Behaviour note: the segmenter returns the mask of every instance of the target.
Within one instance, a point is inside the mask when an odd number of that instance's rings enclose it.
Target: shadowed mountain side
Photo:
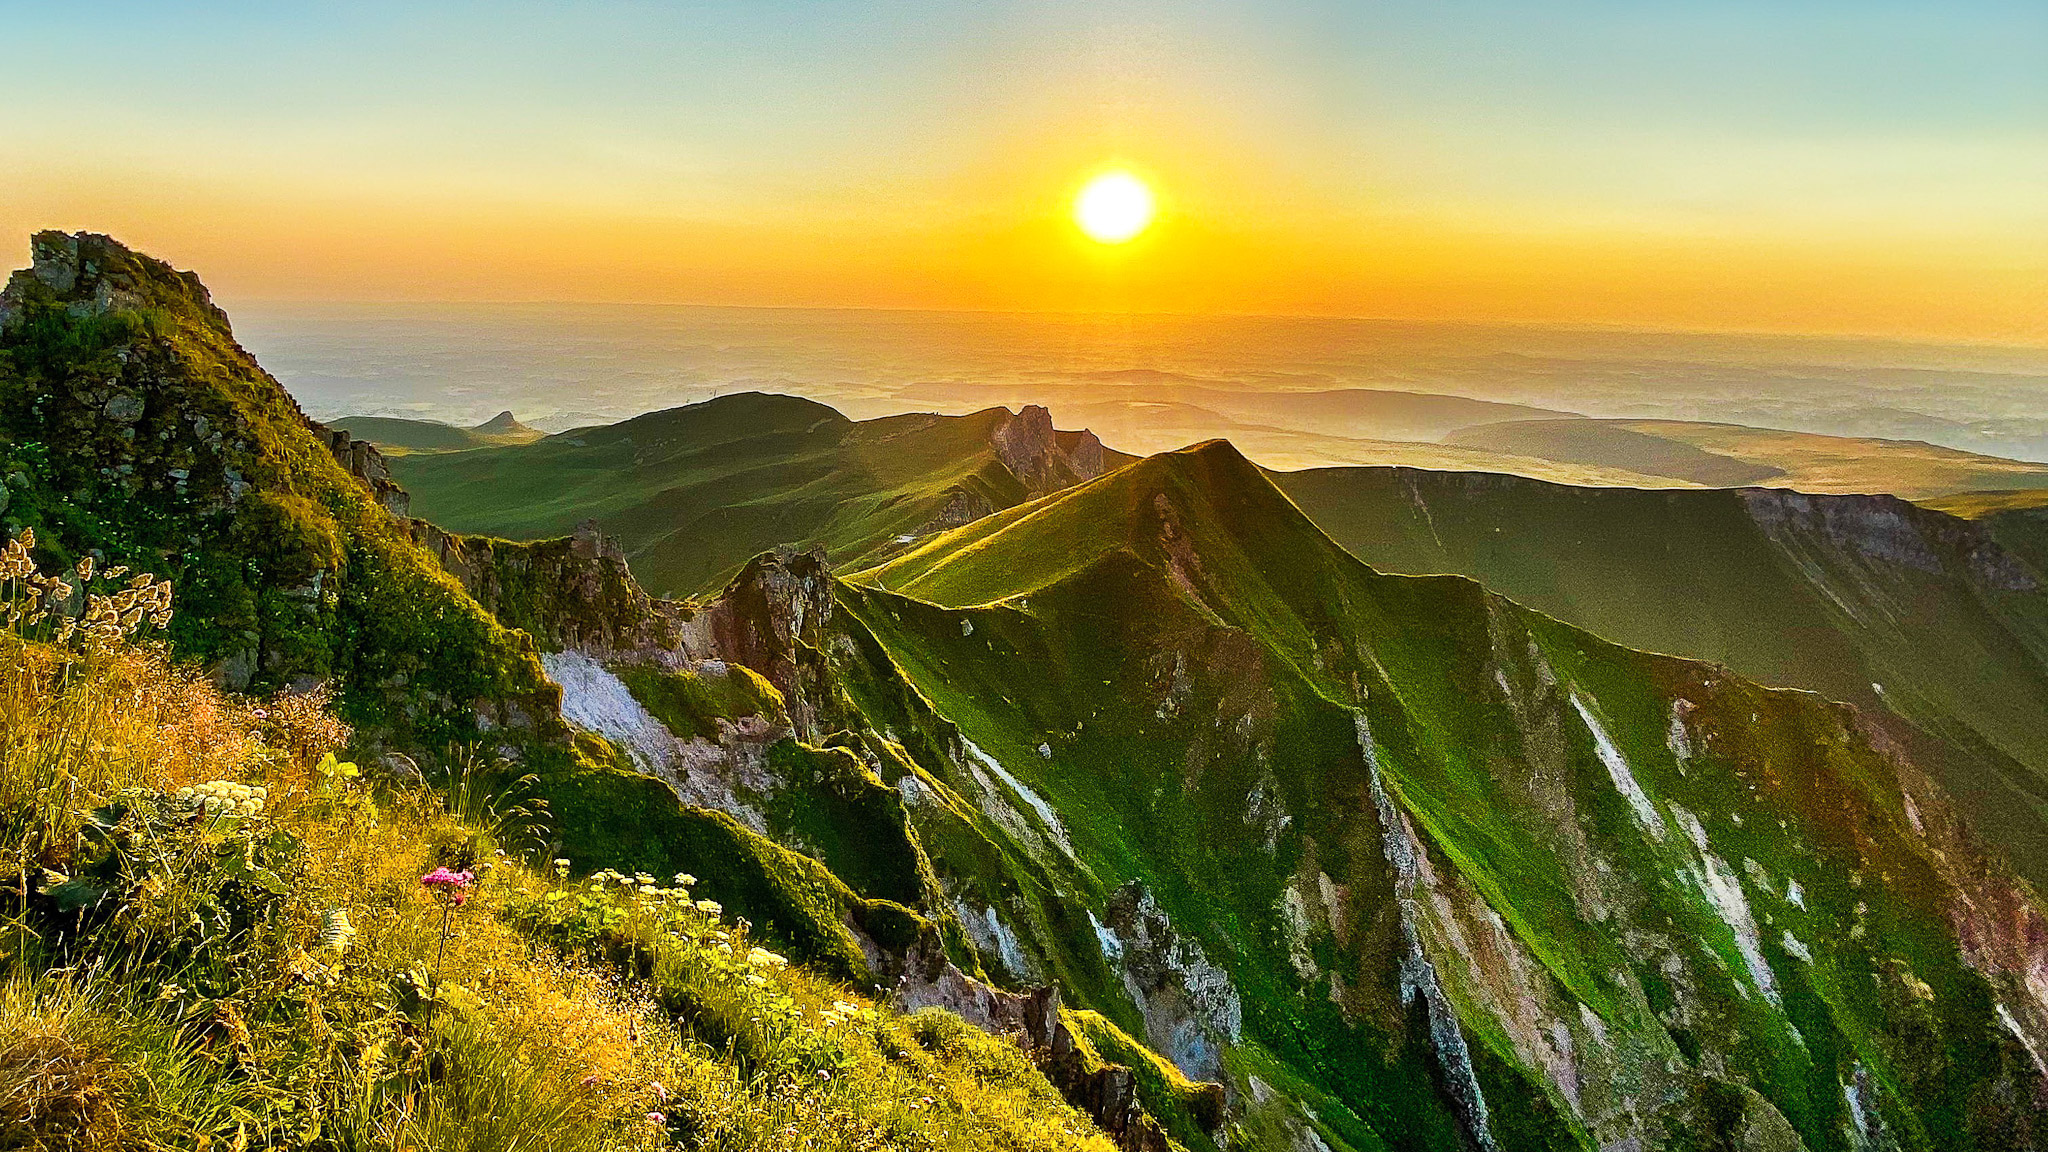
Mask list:
[[[526,539],[563,535],[590,518],[623,544],[638,578],[657,595],[687,595],[717,590],[753,555],[779,545],[823,545],[837,561],[853,563],[899,551],[909,541],[1098,473],[1128,458],[1105,450],[1089,432],[1055,432],[1045,409],[992,409],[962,417],[907,415],[855,423],[826,406],[792,397],[746,392],[609,425],[563,433],[528,446],[396,459],[392,472],[413,495],[412,512],[453,530]]]
[[[1894,726],[1899,739],[1920,741],[1929,766],[1979,823],[2036,882],[2048,878],[2048,598],[2036,557],[2007,549],[1985,528],[1888,497],[1807,495],[1772,489],[1649,492],[1559,486],[1517,477],[1394,469],[1325,469],[1272,476],[1314,521],[1354,555],[1384,572],[1465,574],[1520,602],[1626,645],[1721,663],[1761,683],[1808,689],[1907,722]]]

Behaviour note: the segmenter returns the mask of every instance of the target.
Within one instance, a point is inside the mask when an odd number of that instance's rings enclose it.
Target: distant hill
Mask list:
[[[503,411],[488,421],[470,428],[464,428],[440,422],[389,417],[353,416],[329,422],[328,426],[348,432],[356,438],[374,443],[387,457],[415,453],[464,451],[477,448],[523,444],[544,438],[546,433],[519,423],[511,411]]]
[[[622,543],[638,578],[660,596],[716,591],[752,556],[780,544],[823,545],[837,562],[857,563],[902,550],[909,542],[1099,473],[1129,458],[1103,448],[1091,432],[1056,432],[1045,408],[991,409],[960,418],[922,414],[855,422],[826,406],[795,397],[743,392],[610,425],[568,431],[525,446],[404,457],[392,462],[393,473],[412,495],[414,513],[452,530],[526,539],[563,535],[591,518]]]
[[[1618,469],[1724,488],[1760,484],[1819,493],[1886,493],[1910,500],[1922,500],[1981,490],[2048,488],[2048,465],[1975,454],[1915,441],[1837,437],[1737,425],[1677,421],[1572,419],[1489,423],[1461,429],[1445,437],[1448,444],[1570,464]]]

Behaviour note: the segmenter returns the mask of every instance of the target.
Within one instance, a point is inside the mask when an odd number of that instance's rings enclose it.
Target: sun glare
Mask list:
[[[1117,171],[1105,173],[1094,178],[1081,190],[1074,203],[1074,217],[1079,228],[1092,239],[1105,244],[1123,243],[1142,233],[1152,221],[1155,211],[1154,198],[1149,188],[1137,177],[1126,172]]]

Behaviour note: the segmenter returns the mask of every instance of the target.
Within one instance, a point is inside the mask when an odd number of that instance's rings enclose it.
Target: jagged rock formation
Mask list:
[[[521,543],[486,537],[453,535],[424,520],[407,519],[406,529],[473,597],[505,625],[528,631],[545,650],[571,649],[607,657],[669,652],[679,647],[691,610],[681,603],[649,597],[632,576],[619,543],[602,532],[594,521],[581,524],[570,537]]]
[[[826,689],[819,638],[831,620],[834,604],[834,584],[822,550],[779,549],[754,558],[720,596],[689,621],[683,648],[699,658],[715,658],[745,665],[767,678],[781,694],[799,739],[816,740],[821,735],[818,700]]]
[[[354,440],[347,431],[328,428],[313,421],[316,431],[325,437],[326,444],[338,463],[369,490],[379,505],[394,516],[405,518],[409,511],[409,496],[392,480],[387,462],[375,446],[367,440]]]
[[[1099,476],[1104,470],[1104,447],[1088,429],[1066,435],[1055,431],[1050,412],[1040,405],[1027,405],[1013,416],[1005,412],[989,436],[997,457],[1023,484],[1032,497],[1039,496]]]

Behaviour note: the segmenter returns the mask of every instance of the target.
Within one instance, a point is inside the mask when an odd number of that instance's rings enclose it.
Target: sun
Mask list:
[[[1119,244],[1133,239],[1149,226],[1155,214],[1155,202],[1152,192],[1143,181],[1128,172],[1112,171],[1096,176],[1086,184],[1075,199],[1073,212],[1076,224],[1090,238],[1105,244]]]

